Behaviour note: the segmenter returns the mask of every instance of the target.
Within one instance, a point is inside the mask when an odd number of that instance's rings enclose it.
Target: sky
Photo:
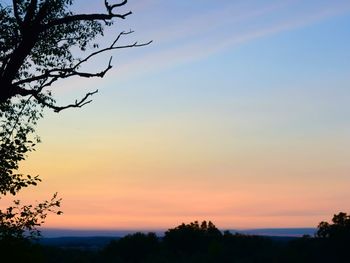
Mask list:
[[[48,111],[36,130],[43,141],[22,165],[22,171],[41,176],[43,182],[35,188],[28,188],[19,197],[28,203],[47,199],[56,191],[62,199],[63,216],[48,216],[45,227],[81,229],[164,229],[195,220],[210,220],[220,228],[305,227],[315,227],[321,220],[328,220],[339,211],[349,212],[350,201],[350,120],[350,2],[337,0],[234,1],[228,0],[215,1],[199,0],[185,1],[131,0],[120,12],[132,10],[134,14],[123,21],[117,21],[101,41],[101,46],[107,46],[120,31],[135,30],[133,34],[123,38],[121,44],[153,40],[152,44],[146,47],[118,51],[102,56],[86,67],[92,70],[104,69],[111,54],[114,67],[103,79],[71,79],[56,84],[53,91],[59,103],[71,102],[90,91],[99,90],[90,104],[81,109],[71,109],[58,114]],[[74,7],[75,11],[88,12],[102,10],[104,1],[90,1],[76,0]]]

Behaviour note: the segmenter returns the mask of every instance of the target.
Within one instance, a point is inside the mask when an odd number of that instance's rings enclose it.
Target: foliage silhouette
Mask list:
[[[64,79],[74,77],[88,78],[95,77],[103,77],[111,69],[112,56],[106,67],[97,72],[89,72],[81,70],[84,64],[102,53],[113,50],[146,46],[152,42],[138,44],[137,42],[125,45],[118,45],[119,41],[125,36],[132,33],[132,31],[120,33],[110,45],[103,48],[96,42],[96,38],[103,35],[105,27],[111,26],[116,19],[125,19],[132,12],[118,13],[116,10],[127,4],[126,0],[119,3],[111,4],[105,0],[105,13],[76,14],[69,10],[74,0],[13,0],[11,6],[0,5],[0,81],[1,85],[0,92],[0,104],[16,97],[34,98],[35,103],[51,108],[57,112],[67,108],[80,107],[90,102],[89,97],[98,91],[89,92],[82,98],[69,105],[59,106],[55,104],[50,88],[55,82]],[[90,53],[84,55],[89,49]]]
[[[16,172],[19,167],[19,162],[25,160],[27,153],[33,151],[36,143],[41,141],[34,133],[34,127],[38,119],[42,116],[40,110],[36,108],[29,100],[22,100],[16,103],[4,103],[0,104],[1,109],[0,114],[0,130],[0,198],[5,195],[10,194],[15,196],[23,187],[35,185],[42,180],[37,176],[24,175]],[[16,238],[18,239],[26,237],[34,238],[40,236],[40,232],[37,229],[44,221],[49,212],[60,214],[62,212],[56,209],[60,206],[60,200],[55,193],[50,200],[39,203],[35,205],[21,205],[19,200],[14,200],[14,205],[0,211],[0,240],[6,240]]]
[[[350,215],[341,211],[340,213],[334,215],[332,219],[332,223],[322,221],[318,226],[318,230],[316,234],[317,237],[320,238],[327,252],[327,257],[332,261],[339,261],[343,259],[348,258],[350,239]]]
[[[33,105],[31,101],[27,100],[23,100],[16,103],[1,103],[0,106],[0,158],[0,194],[5,195],[9,193],[15,195],[22,187],[26,187],[30,185],[35,185],[41,180],[37,177],[25,176],[16,172],[19,167],[19,162],[25,159],[26,155],[33,150],[36,143],[40,142],[39,138],[34,135],[34,127],[41,116],[41,111]]]
[[[318,225],[318,230],[316,235],[321,238],[328,238],[342,240],[346,240],[350,241],[350,216],[343,212],[334,215],[331,224],[327,222],[323,221]]]
[[[204,250],[207,250],[210,246],[214,246],[214,244],[222,235],[221,233],[210,220],[208,223],[204,221],[200,224],[196,221],[189,224],[183,223],[177,227],[169,230],[165,232],[164,242],[170,249],[175,249],[175,253],[180,253],[188,254],[196,252],[200,252]]]
[[[326,243],[324,238],[305,236],[287,241],[267,237],[244,235],[237,233],[233,234],[228,231],[220,232],[213,223],[201,222],[196,221],[188,224],[182,224],[165,232],[164,238],[148,240],[149,243],[139,250],[139,238],[143,235],[143,242],[147,243],[146,235],[138,233],[119,240],[114,241],[98,255],[95,257],[105,260],[100,262],[184,262],[188,263],[193,262],[281,262],[345,262],[346,254],[343,253],[339,246],[334,246],[334,240],[330,239]],[[345,213],[339,213],[335,218],[334,223],[344,225],[344,221],[348,218]],[[128,244],[127,248],[121,253],[121,244],[127,240]],[[150,247],[150,243],[154,249],[150,249],[151,253],[145,254],[143,248]],[[138,253],[145,256],[136,258],[131,256],[127,257],[126,254],[138,254]],[[342,228],[340,231],[349,238],[349,234],[345,228]],[[111,261],[112,258],[117,261]]]
[[[45,106],[57,112],[65,109],[81,107],[91,102],[90,98],[96,91],[88,92],[80,99],[71,104],[60,106],[56,104],[50,88],[54,83],[63,79],[74,77],[88,78],[95,77],[103,77],[112,67],[112,56],[106,67],[96,72],[87,72],[82,69],[85,64],[101,54],[113,50],[145,46],[152,42],[118,45],[122,38],[134,32],[120,32],[109,46],[100,48],[97,40],[98,36],[103,36],[105,28],[113,25],[116,19],[125,19],[132,12],[120,13],[116,11],[127,4],[127,0],[116,3],[111,3],[104,1],[105,12],[87,14],[75,13],[70,10],[74,0],[13,0],[10,5],[0,2],[0,130],[0,197],[9,194],[16,195],[22,188],[35,185],[42,180],[37,176],[18,174],[19,162],[25,160],[28,153],[34,150],[35,144],[41,141],[34,134],[37,121],[43,117],[42,110]],[[56,209],[60,206],[60,200],[55,193],[52,199],[38,204],[21,206],[18,200],[14,200],[14,205],[4,210],[0,210],[0,239],[8,237],[23,237],[28,233],[30,238],[40,235],[36,227],[40,225],[46,217],[48,212],[62,213]]]
[[[137,233],[113,240],[106,246],[99,249],[83,247],[53,247],[41,246],[27,242],[17,243],[17,251],[15,246],[11,246],[12,242],[0,244],[0,253],[6,249],[17,252],[14,262],[24,262],[23,257],[17,254],[28,254],[28,258],[36,259],[28,262],[70,263],[75,262],[88,262],[145,263],[207,263],[211,262],[230,263],[234,262],[241,263],[266,262],[271,263],[317,262],[326,263],[348,262],[348,242],[342,249],[336,238],[312,236],[305,236],[298,238],[283,239],[279,238],[245,235],[226,231],[222,233],[211,223],[199,223],[195,221],[188,224],[182,224],[167,231],[164,237],[158,237],[153,233]],[[337,215],[335,222],[342,225],[347,216],[345,213],[341,213]],[[345,229],[341,228],[340,232],[347,233]]]

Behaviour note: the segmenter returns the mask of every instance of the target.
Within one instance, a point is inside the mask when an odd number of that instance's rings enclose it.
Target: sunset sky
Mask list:
[[[131,0],[121,11],[133,10],[133,15],[106,30],[106,37],[99,43],[106,47],[120,31],[132,29],[135,33],[124,38],[122,43],[154,41],[150,46],[113,52],[101,57],[89,65],[89,69],[98,71],[106,66],[109,55],[113,55],[113,68],[104,79],[74,79],[60,82],[53,88],[59,104],[72,102],[87,92],[99,89],[92,102],[81,109],[71,109],[58,114],[48,111],[36,130],[43,141],[22,165],[22,172],[40,175],[43,181],[38,187],[26,189],[19,197],[28,203],[47,199],[56,191],[63,200],[63,216],[50,216],[44,227],[84,229],[153,229],[174,227],[180,223],[198,220],[211,220],[220,228],[303,227],[314,227],[322,220],[328,220],[338,211],[350,212],[350,1],[308,0],[263,1],[229,0],[183,0],[175,1],[153,0]],[[73,9],[92,13],[103,8],[103,1],[91,1],[77,0]]]

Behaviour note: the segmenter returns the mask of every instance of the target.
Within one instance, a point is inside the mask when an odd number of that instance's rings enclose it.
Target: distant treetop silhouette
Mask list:
[[[317,237],[325,238],[338,239],[346,239],[350,241],[350,215],[347,215],[347,213],[341,212],[339,213],[334,215],[332,221],[333,223],[324,222],[324,221],[320,222],[318,226],[318,230],[316,234]]]

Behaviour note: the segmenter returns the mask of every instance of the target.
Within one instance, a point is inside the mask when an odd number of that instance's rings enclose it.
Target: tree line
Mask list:
[[[204,221],[200,223],[196,221],[188,224],[182,224],[165,232],[164,236],[160,237],[153,233],[134,233],[112,241],[107,245],[99,250],[91,250],[72,248],[64,248],[44,246],[28,240],[14,238],[0,241],[0,252],[3,258],[7,256],[11,262],[47,262],[51,263],[88,262],[145,263],[168,263],[231,262],[246,263],[255,262],[347,262],[350,239],[350,215],[341,212],[333,216],[332,223],[324,222],[319,223],[315,236],[305,236],[288,240],[276,239],[269,237],[239,234],[226,231],[222,232],[211,222]]]

